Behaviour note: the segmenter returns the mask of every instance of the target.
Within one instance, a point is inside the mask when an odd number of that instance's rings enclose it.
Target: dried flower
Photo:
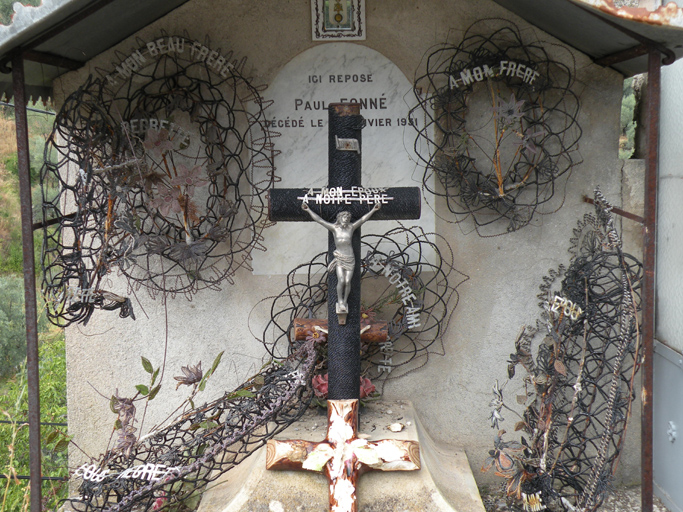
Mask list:
[[[498,380],[496,380],[494,385],[492,389],[493,395],[493,399],[490,401],[489,405],[492,409],[489,419],[492,428],[499,429],[499,422],[505,421],[501,414],[501,410],[504,405],[503,396],[503,389],[499,385]]]
[[[315,329],[311,331],[310,330],[306,338],[306,341],[318,343],[322,343],[326,342],[327,338],[326,339],[325,333],[317,329]]]
[[[533,154],[537,154],[539,148],[534,144],[533,140],[546,135],[545,129],[541,129],[537,131],[532,131],[532,127],[530,127],[525,130],[524,134],[517,134],[520,136],[520,140],[515,141],[514,144],[521,147],[523,151],[526,150]]]
[[[206,241],[194,241],[190,243],[180,242],[171,246],[168,255],[171,259],[180,262],[192,261],[199,264],[205,256],[209,248],[205,242]]]
[[[199,165],[196,165],[191,168],[185,165],[180,164],[176,166],[176,170],[177,176],[170,181],[170,185],[177,187],[184,187],[184,193],[190,196],[194,195],[195,186],[200,186],[208,182],[206,178],[202,173],[203,168]]]
[[[509,102],[505,102],[501,97],[497,98],[497,106],[492,109],[497,118],[505,125],[511,125],[523,116],[522,108],[525,102],[524,100],[516,100],[514,93],[512,93]]]
[[[496,471],[495,474],[506,478],[513,478],[517,472],[517,464],[520,459],[520,455],[524,449],[521,443],[514,441],[504,442],[502,436],[507,432],[504,430],[500,430],[494,439],[494,450],[489,450],[489,457],[487,457],[482,468],[484,472],[488,471],[491,467],[495,467]]]
[[[219,221],[219,222],[213,225],[207,232],[205,236],[206,239],[214,241],[221,241],[228,238],[231,234],[230,227],[221,225],[223,223]]]
[[[360,389],[360,399],[368,397],[376,391],[376,388],[368,378],[361,377]]]
[[[135,433],[137,429],[129,425],[120,428],[116,445],[115,449],[120,451],[127,457],[129,457],[134,446],[135,446],[137,439]]]
[[[173,150],[173,145],[169,138],[168,130],[164,129],[158,130],[148,129],[145,136],[145,140],[143,144],[146,150],[155,156],[160,157],[167,152]]]
[[[145,242],[145,246],[149,254],[162,254],[169,246],[168,241],[164,238],[160,236],[150,236]]]
[[[224,219],[232,217],[237,214],[238,210],[239,210],[239,206],[234,204],[233,202],[225,199],[221,199],[219,203],[218,212],[219,217]]]
[[[174,379],[178,381],[176,389],[178,389],[180,385],[186,385],[190,386],[198,383],[202,380],[203,374],[201,367],[201,361],[195,366],[190,365],[181,367],[181,371],[183,372],[184,376],[174,376]]]
[[[312,383],[315,395],[320,398],[326,399],[328,394],[328,374],[320,375],[313,376]]]
[[[154,208],[156,208],[163,216],[168,216],[172,213],[182,213],[182,208],[179,201],[177,191],[167,189],[162,192],[157,192],[154,197],[150,200],[149,204]]]
[[[372,307],[368,308],[361,305],[360,313],[361,319],[361,324],[366,325],[375,320],[376,314]]]
[[[127,398],[123,398],[118,395],[118,389],[116,389],[115,393],[112,397],[110,404],[112,411],[117,414],[122,427],[125,427],[132,424],[134,420],[136,409],[133,403],[133,399]]]

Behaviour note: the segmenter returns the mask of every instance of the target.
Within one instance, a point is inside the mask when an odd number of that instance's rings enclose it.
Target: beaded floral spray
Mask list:
[[[148,359],[142,358],[143,367],[149,375],[149,383],[136,385],[136,393],[130,398],[117,391],[110,397],[110,408],[116,416],[110,447],[98,457],[94,457],[73,472],[72,482],[79,492],[66,500],[66,509],[81,512],[127,512],[148,511],[189,512],[198,508],[205,487],[233,468],[300,417],[308,407],[313,396],[310,382],[318,355],[316,342],[306,341],[298,344],[291,357],[268,364],[237,388],[210,402],[198,406],[195,402],[220,363],[221,353],[208,370],[203,371],[200,364],[182,366],[180,375],[175,376],[177,387],[186,386],[190,389],[189,395],[166,421],[145,430],[143,411],[141,419],[138,410],[144,404],[144,412],[160,390],[164,376]]]
[[[490,424],[498,433],[482,470],[495,469],[495,474],[506,479],[506,491],[511,504],[521,503],[525,511],[555,510],[588,512],[596,510],[605,498],[623,446],[634,395],[634,378],[640,363],[640,336],[638,320],[642,266],[636,259],[624,252],[610,212],[611,207],[600,192],[595,192],[595,216],[586,215],[573,232],[570,266],[550,271],[540,288],[542,315],[536,326],[522,327],[515,343],[515,352],[510,355],[507,382],[502,386],[495,381]],[[509,427],[522,434],[520,441],[505,440],[506,430],[501,428],[505,416],[518,415],[518,422]],[[517,385],[516,404],[509,404],[506,394]],[[524,371],[521,380],[516,371],[520,366]],[[525,407],[521,413],[516,412],[519,406]]]

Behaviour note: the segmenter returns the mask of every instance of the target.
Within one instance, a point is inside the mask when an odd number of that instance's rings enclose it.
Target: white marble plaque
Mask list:
[[[370,187],[421,186],[423,170],[413,150],[417,131],[410,123],[424,124],[424,119],[409,116],[409,112],[416,103],[410,82],[396,65],[375,50],[354,43],[330,43],[319,45],[302,53],[285,65],[263,96],[275,102],[267,111],[272,130],[282,135],[273,140],[281,153],[276,159],[277,175],[282,178],[277,188],[319,188],[327,185],[328,167],[328,104],[340,102],[358,102],[367,124],[362,131],[362,186]],[[286,274],[297,265],[309,261],[315,255],[327,249],[327,231],[314,223],[281,222],[264,232],[266,252],[253,251],[254,274]],[[434,232],[434,212],[423,203],[421,220],[403,221],[406,226],[420,225],[426,232]],[[383,233],[399,225],[393,221],[371,221],[363,226],[363,233]]]

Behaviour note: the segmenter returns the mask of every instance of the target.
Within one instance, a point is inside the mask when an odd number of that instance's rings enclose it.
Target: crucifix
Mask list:
[[[329,108],[328,161],[328,186],[321,189],[272,189],[269,198],[269,219],[276,221],[315,221],[328,229],[328,420],[327,438],[321,443],[269,440],[267,451],[267,469],[304,469],[326,473],[329,483],[330,512],[357,512],[357,504],[355,488],[357,479],[362,473],[371,470],[414,470],[420,467],[418,442],[387,440],[373,442],[358,438],[358,402],[360,395],[360,352],[361,348],[360,291],[360,225],[369,220],[416,219],[420,217],[420,189],[416,187],[402,187],[366,189],[361,186],[361,132],[363,121],[358,104],[331,104]]]

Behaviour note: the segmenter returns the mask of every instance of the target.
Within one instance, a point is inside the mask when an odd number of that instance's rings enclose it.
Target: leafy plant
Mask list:
[[[0,24],[5,25],[11,24],[14,13],[13,6],[16,0],[0,0]],[[24,5],[31,6],[38,6],[41,4],[41,0],[22,0],[20,3]]]
[[[113,451],[119,451],[127,456],[131,454],[139,439],[138,430],[142,432],[148,404],[158,395],[162,385],[163,371],[160,376],[161,367],[155,368],[150,360],[142,355],[141,360],[143,369],[150,375],[149,384],[135,384],[136,394],[131,398],[119,396],[118,388],[109,400],[110,408],[117,417],[114,424],[114,432],[118,437]],[[173,377],[178,383],[177,388],[182,385],[187,385],[192,387],[190,394],[173,413],[188,407],[195,408],[193,400],[199,392],[203,391],[209,379],[218,367],[224,352],[220,352],[214,360],[210,369],[204,374],[201,368],[201,362],[194,366],[190,365],[181,367],[184,376]],[[144,408],[139,429],[134,425],[139,421],[136,417],[137,411],[135,403],[144,400]],[[202,424],[198,424],[197,428],[213,428],[209,421]],[[159,429],[158,425],[149,429],[153,431]]]
[[[18,277],[0,277],[0,378],[6,378],[14,374],[26,355],[24,308],[24,297],[23,280]]]
[[[0,512],[11,512],[28,510],[29,485],[28,481],[15,478],[20,475],[29,475],[29,460],[27,378],[26,365],[22,364],[17,374],[5,382],[0,388],[0,419],[11,422],[7,424],[0,424],[0,472],[8,478],[2,481],[0,501]],[[45,423],[66,423],[66,369],[64,335],[62,330],[51,326],[45,331],[40,332],[39,367],[41,379],[40,386],[41,421]],[[66,452],[67,442],[64,428],[45,425],[41,430],[41,437],[44,441],[42,449],[42,472],[44,476],[67,478],[68,474]],[[43,482],[44,508],[49,509],[55,508],[61,499],[66,498],[68,489],[65,481],[53,481]]]
[[[624,81],[620,121],[621,134],[619,140],[619,159],[630,159],[633,155],[635,151],[635,141],[637,122],[635,119],[637,108],[637,92],[634,86],[634,78],[629,78]]]
[[[9,274],[20,274],[22,270],[22,247],[17,156],[14,117],[14,109],[0,109],[0,275]],[[29,129],[29,143],[30,169],[34,210],[34,222],[42,220],[40,205],[39,171],[42,165],[46,138],[50,130],[53,119],[52,115],[29,111],[28,119]],[[39,253],[42,242],[42,233],[37,230],[34,234],[34,245]],[[55,186],[50,184],[49,194],[56,195]],[[3,2],[0,0],[0,10]]]

